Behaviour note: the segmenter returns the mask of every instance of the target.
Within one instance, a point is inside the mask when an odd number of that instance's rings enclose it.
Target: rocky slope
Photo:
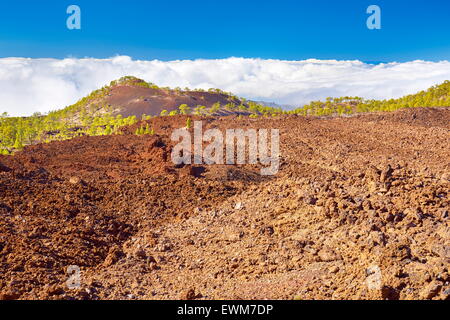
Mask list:
[[[135,136],[133,127],[118,136],[82,137],[67,141],[27,147],[13,157],[0,157],[0,299],[303,299],[450,299],[450,224],[449,218],[450,156],[450,108],[403,110],[391,113],[360,115],[348,118],[325,119],[285,116],[268,119],[240,119],[233,117],[203,118],[205,128],[280,128],[281,165],[279,173],[272,177],[261,177],[256,166],[174,166],[169,156],[173,143],[168,138],[173,129],[183,127],[187,119],[181,116],[150,119],[156,136]],[[70,264],[81,268],[81,288],[69,289],[66,285]]]

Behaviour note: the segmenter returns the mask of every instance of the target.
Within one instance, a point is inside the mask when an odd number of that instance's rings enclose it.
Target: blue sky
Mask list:
[[[355,0],[337,1],[325,0],[305,1],[297,0],[257,1],[229,0],[225,1],[207,0],[176,1],[112,0],[76,0],[8,1],[0,0],[0,57],[42,57],[63,58],[71,56],[79,58],[84,57],[106,58],[118,55],[127,55],[137,59],[149,60],[154,59],[166,60],[203,58],[252,57],[297,60],[310,58],[343,60],[356,59],[363,61],[408,61],[419,59],[434,61],[450,59],[450,1],[440,0],[387,0]],[[80,5],[82,12],[82,30],[67,30],[66,25],[66,8],[72,4]],[[382,30],[368,30],[366,26],[366,8],[372,4],[380,5],[382,12]]]

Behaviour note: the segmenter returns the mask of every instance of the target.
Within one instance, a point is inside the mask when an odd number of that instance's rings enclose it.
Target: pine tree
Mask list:
[[[14,149],[18,149],[19,150],[23,148],[22,137],[22,133],[20,131],[16,134],[16,138],[13,146]]]
[[[186,123],[186,128],[189,129],[192,127],[192,120],[191,118],[187,118]]]
[[[210,113],[214,113],[218,111],[219,111],[220,107],[221,107],[220,102],[215,102],[217,103],[214,103],[210,109]]]
[[[113,131],[110,125],[107,125],[105,129],[105,135],[111,135]]]

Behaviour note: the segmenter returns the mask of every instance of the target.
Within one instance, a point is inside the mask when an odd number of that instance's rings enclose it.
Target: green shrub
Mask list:
[[[192,120],[191,118],[187,118],[186,123],[186,128],[189,129],[192,127]]]

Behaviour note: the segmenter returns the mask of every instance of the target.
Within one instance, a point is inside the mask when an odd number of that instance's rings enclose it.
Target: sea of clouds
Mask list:
[[[118,56],[108,59],[96,59],[92,58],[78,59],[73,58],[59,59],[0,58],[0,113],[5,111],[12,115],[29,115],[35,112],[45,112],[58,109],[74,103],[80,98],[114,80],[126,75],[132,75],[161,86],[199,88],[219,88],[249,99],[276,103],[282,105],[299,106],[314,100],[323,99],[329,96],[360,96],[366,98],[393,98],[416,92],[450,79],[450,61],[437,62],[415,61],[400,63],[396,62],[376,65],[355,61],[317,60],[313,59],[298,61],[234,58],[211,60],[146,61],[134,60],[127,56]]]

